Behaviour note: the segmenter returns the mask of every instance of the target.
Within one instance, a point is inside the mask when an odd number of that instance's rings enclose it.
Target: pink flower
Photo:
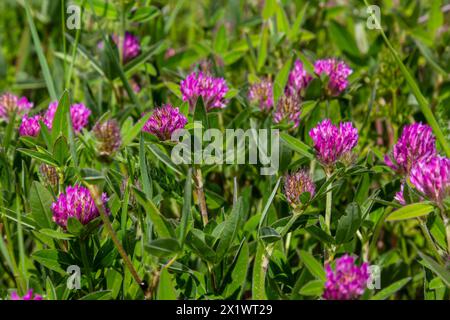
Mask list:
[[[9,120],[11,114],[16,113],[19,117],[27,113],[33,107],[33,103],[28,101],[27,97],[19,97],[10,93],[4,93],[0,98],[0,119]]]
[[[167,104],[162,107],[154,110],[153,113],[143,128],[143,131],[148,132],[158,137],[161,141],[170,140],[173,132],[184,127],[188,121],[186,117],[180,112],[178,108],[175,108],[169,104]]]
[[[251,102],[257,104],[262,111],[269,111],[273,106],[274,101],[273,100],[273,90],[272,83],[269,79],[264,79],[260,82],[252,85],[249,90],[248,97]]]
[[[286,94],[291,95],[301,95],[301,91],[306,88],[312,79],[312,76],[308,74],[306,70],[303,67],[303,63],[299,60],[295,60],[294,67],[289,74],[288,82],[286,88]]]
[[[53,220],[59,225],[64,228],[66,228],[68,218],[73,217],[80,221],[84,226],[94,219],[100,216],[100,214],[88,189],[82,186],[75,185],[67,187],[65,193],[61,193],[58,197],[56,201],[52,203],[51,207],[53,214]],[[103,192],[102,197],[105,211],[108,213],[106,206],[108,199],[107,195]]]
[[[223,78],[215,78],[200,72],[193,72],[186,77],[186,79],[181,81],[180,88],[183,100],[189,102],[190,108],[192,110],[194,109],[199,97],[202,97],[207,111],[216,108],[224,108],[228,101],[224,98],[228,90],[227,84]]]
[[[16,291],[12,292],[11,295],[11,300],[43,300],[42,296],[37,294],[33,294],[33,289],[29,289],[26,294],[22,297],[19,296]]]
[[[450,195],[450,159],[445,157],[437,156],[433,156],[429,158],[424,158],[413,165],[410,174],[410,180],[414,187],[429,199],[435,202],[442,207],[444,199]]]
[[[352,73],[352,69],[344,62],[338,60],[334,58],[329,59],[317,60],[314,65],[314,69],[316,74],[320,76],[325,75],[329,77],[328,85],[328,89],[330,94],[334,95],[338,95],[347,88],[348,84],[348,76]]]
[[[338,161],[346,158],[351,155],[352,149],[357,145],[358,139],[358,132],[351,122],[340,123],[338,127],[332,124],[329,119],[325,119],[315,127],[310,130],[309,134],[313,140],[318,159],[323,165],[328,166],[334,165]]]
[[[307,191],[312,199],[315,193],[315,185],[310,176],[306,170],[300,170],[292,174],[288,174],[285,176],[284,189],[284,193],[289,204],[294,207],[301,204],[300,196]]]
[[[327,300],[352,300],[357,299],[364,293],[367,286],[367,282],[370,278],[370,275],[367,263],[363,263],[359,268],[355,263],[354,258],[346,254],[336,260],[336,265],[334,271],[328,263],[326,266],[326,277],[325,290],[322,297]]]
[[[401,174],[409,175],[411,169],[414,164],[420,160],[429,158],[437,154],[435,143],[435,139],[430,126],[419,123],[415,123],[410,125],[406,125],[403,129],[402,133],[397,143],[394,147],[393,152],[391,156],[387,155],[385,157],[385,163],[394,170]]]
[[[74,104],[70,107],[70,111],[72,123],[73,128],[76,133],[80,132],[83,128],[87,126],[89,117],[91,113],[91,110],[87,108],[84,104],[80,103],[81,104]],[[52,129],[53,120],[58,106],[58,101],[51,102],[43,118],[43,121],[49,129]]]
[[[31,117],[29,117],[26,115],[24,115],[20,126],[19,128],[19,132],[20,136],[31,136],[35,137],[39,135],[41,127],[39,121],[40,119],[41,121],[41,117],[40,115],[36,115]]]
[[[297,95],[286,95],[281,97],[278,101],[275,112],[274,111],[273,118],[275,123],[279,123],[285,120],[289,123],[293,125],[293,128],[298,128],[300,121],[301,110],[300,101]]]

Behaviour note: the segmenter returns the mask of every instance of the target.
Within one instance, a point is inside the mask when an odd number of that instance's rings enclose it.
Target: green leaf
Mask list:
[[[411,277],[408,277],[397,281],[380,291],[372,297],[371,298],[370,300],[385,300],[398,291],[408,283],[411,279]]]
[[[276,13],[276,17],[277,27],[278,31],[285,34],[288,34],[290,27],[288,19],[286,13],[283,8],[282,4],[280,3],[277,7]]]
[[[36,181],[34,181],[31,186],[30,195],[29,202],[30,200],[31,214],[33,219],[40,228],[47,228],[51,229],[54,225],[52,221],[52,213],[50,208],[53,201],[53,196],[43,185]]]
[[[359,56],[360,54],[359,50],[357,46],[354,38],[348,31],[345,27],[334,21],[330,22],[329,30],[331,39],[333,39],[333,43],[337,45],[341,51],[349,53],[354,56]]]
[[[212,248],[205,243],[205,237],[204,233],[200,230],[193,228],[189,232],[186,238],[186,243],[198,256],[204,260],[212,262],[215,258],[216,254]]]
[[[306,296],[321,296],[324,290],[324,281],[320,280],[312,280],[303,286],[300,290],[300,294]]]
[[[180,244],[178,240],[173,238],[161,238],[152,241],[149,243],[145,245],[146,250],[152,255],[159,257],[167,257],[172,256],[179,252],[181,248]]]
[[[84,227],[78,219],[73,217],[69,217],[67,220],[67,231],[74,235],[79,236],[83,232],[84,228]]]
[[[46,281],[46,300],[57,300],[57,296],[55,288],[50,278],[50,277],[47,276]]]
[[[264,7],[262,12],[262,16],[264,20],[266,20],[273,16],[275,13],[277,5],[276,0],[267,0],[265,1],[264,2]]]
[[[236,235],[239,221],[240,221],[242,208],[242,199],[240,196],[237,202],[233,206],[232,210],[230,214],[225,221],[224,227],[219,237],[218,238],[219,240],[216,251],[216,259],[221,260],[225,255],[228,251]]]
[[[70,103],[69,94],[67,90],[65,90],[58,102],[58,105],[53,119],[52,126],[51,134],[52,140],[56,142],[57,138],[61,135],[68,139],[69,136],[69,130],[70,126],[69,121],[71,121],[70,114]]]
[[[68,254],[62,251],[57,250],[53,249],[46,249],[37,251],[32,254],[32,258],[36,261],[49,269],[57,272],[62,274],[66,274],[66,268],[73,263],[73,262]]]
[[[434,0],[429,2],[430,6],[431,6],[427,23],[428,29],[432,38],[436,37],[436,31],[443,25],[444,21],[444,15],[441,9],[442,4],[442,0]]]
[[[161,214],[159,210],[152,201],[141,196],[137,191],[135,187],[133,187],[133,190],[139,203],[141,204],[148,215],[154,226],[155,230],[159,237],[164,238],[171,238],[175,235],[173,231],[165,220]]]
[[[227,50],[228,46],[228,38],[226,32],[225,26],[223,24],[219,29],[214,40],[214,42],[213,47],[215,52],[220,54],[225,52]]]
[[[68,145],[67,140],[64,136],[59,136],[56,140],[53,147],[53,157],[59,164],[59,166],[64,166],[66,163],[69,157],[70,152],[69,149]]]
[[[40,152],[28,149],[27,149],[20,148],[16,150],[18,151],[33,158],[51,166],[58,167],[58,163],[52,156],[45,153]]]
[[[313,275],[324,282],[326,281],[326,275],[324,270],[322,266],[310,253],[303,250],[300,250],[300,257],[306,267],[310,272]]]
[[[228,297],[232,296],[239,300],[240,295],[243,291],[248,271],[249,261],[249,247],[247,242],[243,242],[242,246],[239,252],[239,254],[233,267],[230,271],[231,277],[231,281],[226,287],[224,293],[224,297]]]
[[[407,205],[399,209],[398,209],[388,216],[386,220],[389,221],[394,221],[415,218],[427,215],[432,212],[433,212],[434,208],[432,205],[424,203],[415,203],[413,204]]]
[[[261,33],[259,46],[258,53],[257,66],[257,70],[260,71],[265,64],[267,58],[268,52],[268,42],[269,38],[268,29],[266,25],[263,25]]]
[[[175,282],[172,276],[165,267],[161,272],[159,280],[157,295],[157,299],[160,300],[176,300],[178,295],[177,294],[175,287]]]
[[[52,238],[60,240],[70,240],[75,236],[73,235],[68,233],[64,233],[56,230],[43,228],[45,229],[40,229],[39,232]]]
[[[281,239],[281,235],[274,229],[270,227],[262,227],[259,231],[259,238],[265,242],[266,243],[272,243],[277,241]]]
[[[283,95],[286,84],[287,83],[290,70],[292,61],[292,59],[288,59],[280,71],[279,71],[274,80],[273,91],[274,101],[274,105],[277,105],[279,98]]]
[[[419,251],[418,253],[419,255],[423,260],[422,264],[426,267],[432,271],[441,278],[448,287],[450,287],[450,272],[448,268],[444,267],[439,264],[434,260],[428,256]]]
[[[125,147],[129,145],[134,139],[142,130],[149,118],[151,117],[152,113],[150,112],[146,114],[132,127],[132,128],[126,132],[122,140],[122,146]]]
[[[310,150],[310,147],[304,143],[286,133],[282,132],[280,135],[281,139],[286,143],[287,147],[303,156],[307,157],[309,159],[313,159],[314,157]]]
[[[173,162],[170,157],[165,154],[156,144],[149,143],[147,146],[150,151],[154,155],[165,165],[171,169],[176,173],[181,176],[183,176],[184,175],[180,168],[175,164]]]
[[[339,219],[338,225],[335,237],[337,243],[344,243],[348,242],[353,239],[354,236],[361,224],[361,211],[358,204],[354,202],[348,205],[345,212],[346,214]]]

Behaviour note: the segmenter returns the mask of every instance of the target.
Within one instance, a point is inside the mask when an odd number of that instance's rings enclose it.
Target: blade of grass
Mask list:
[[[38,33],[35,25],[33,19],[28,0],[24,2],[27,19],[35,47],[36,52],[38,57],[49,94],[52,100],[57,100],[58,98],[53,79],[48,65],[44,54],[42,48]]]

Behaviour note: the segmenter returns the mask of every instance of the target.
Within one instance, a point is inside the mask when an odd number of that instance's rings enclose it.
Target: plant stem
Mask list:
[[[80,246],[82,262],[86,273],[87,275],[89,290],[91,292],[95,291],[94,290],[93,284],[91,276],[91,272],[90,267],[89,260],[87,256],[86,241],[85,239],[81,239],[80,242]]]
[[[326,203],[325,218],[326,232],[331,235],[331,216],[332,196],[332,183],[329,183],[327,187],[326,194]],[[328,174],[327,177],[326,181],[328,181],[330,177]]]
[[[419,218],[418,217],[419,223],[419,225],[424,235],[427,242],[429,248],[433,253],[440,264],[442,264],[444,263],[441,256],[440,255],[433,240],[424,220]]]
[[[206,226],[208,222],[208,215],[206,203],[206,200],[203,187],[203,183],[202,172],[200,167],[196,167],[194,173],[194,179],[197,195],[199,208],[200,208],[201,215],[202,217],[203,225]]]
[[[326,198],[325,219],[325,226],[326,230],[325,230],[330,236],[331,234],[331,217],[332,197],[332,183],[327,184],[326,194]],[[330,255],[330,253],[324,243],[324,261],[325,263],[328,259]],[[328,172],[326,175],[326,181],[328,182],[330,178],[330,174]]]
[[[103,209],[103,204],[100,193],[96,187],[92,185],[87,184],[87,186],[90,191],[91,195],[94,200],[96,206],[99,211],[101,218],[106,229],[114,244],[135,281],[136,281],[145,294],[147,288],[147,284],[143,281],[142,281],[132,263],[125,251],[113,229],[108,217],[105,212],[104,207]]]

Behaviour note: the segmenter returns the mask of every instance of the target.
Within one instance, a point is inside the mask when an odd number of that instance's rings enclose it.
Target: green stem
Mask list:
[[[331,234],[331,217],[332,197],[332,183],[327,184],[326,194],[326,198],[325,219],[325,226],[326,230],[325,230],[330,236]],[[330,253],[326,245],[324,243],[324,261],[325,263],[328,259],[330,255]],[[327,174],[326,181],[328,182],[330,178],[330,174]]]
[[[326,203],[325,218],[326,232],[331,235],[331,217],[332,197],[332,183],[329,183],[326,190]],[[329,175],[327,175],[327,182],[329,179]]]
[[[208,215],[206,203],[205,192],[204,194],[203,183],[202,172],[200,167],[196,167],[194,173],[194,180],[197,193],[198,203],[200,210],[202,218],[203,224],[205,227],[208,223]]]
[[[93,283],[91,275],[90,265],[89,260],[87,254],[86,244],[86,240],[82,239],[80,241],[80,246],[82,262],[87,276],[88,282],[89,291],[92,292],[94,291]]]
[[[441,256],[440,255],[434,242],[424,220],[418,218],[419,222],[419,225],[424,235],[429,248],[433,253],[435,257],[438,261],[441,265],[442,264],[444,263]]]

